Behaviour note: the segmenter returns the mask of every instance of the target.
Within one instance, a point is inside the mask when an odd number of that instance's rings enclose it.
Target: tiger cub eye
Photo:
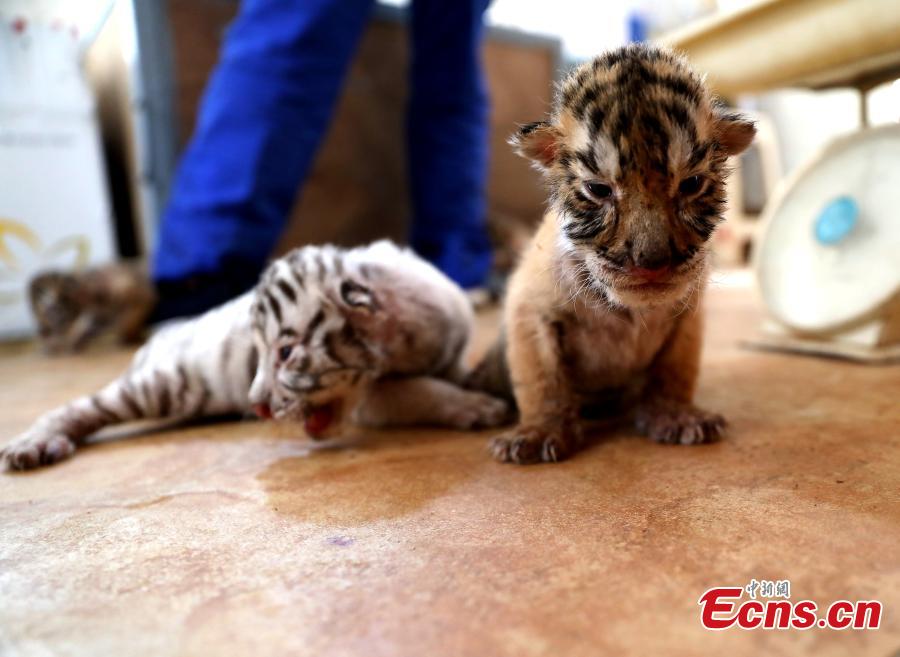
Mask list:
[[[698,175],[695,175],[682,180],[679,186],[679,192],[683,195],[693,195],[700,191],[703,183],[702,177]]]
[[[586,184],[587,191],[596,199],[606,199],[612,195],[612,188],[607,184],[599,182],[590,182]]]

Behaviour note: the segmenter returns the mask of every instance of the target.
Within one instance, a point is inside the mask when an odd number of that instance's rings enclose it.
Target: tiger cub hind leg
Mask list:
[[[466,430],[497,427],[507,423],[510,418],[510,408],[505,401],[483,393],[464,389],[447,380],[424,376],[399,378],[387,378],[375,381],[358,406],[354,418],[359,425],[373,427],[400,426],[435,426]]]

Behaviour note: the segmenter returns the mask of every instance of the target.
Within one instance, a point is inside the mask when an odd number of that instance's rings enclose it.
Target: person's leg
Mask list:
[[[482,16],[489,0],[412,0],[412,46],[411,95],[408,126],[410,172],[414,215],[411,241],[414,248],[463,286],[470,287],[483,283],[490,267],[491,254],[487,235],[485,193],[488,159],[488,99],[481,68]]]
[[[153,273],[162,300],[154,319],[201,312],[251,287],[280,235],[299,186],[307,172],[330,119],[345,71],[367,20],[373,0],[244,0],[239,14],[228,31],[220,59],[205,92],[193,136],[176,173],[169,204],[162,220]]]

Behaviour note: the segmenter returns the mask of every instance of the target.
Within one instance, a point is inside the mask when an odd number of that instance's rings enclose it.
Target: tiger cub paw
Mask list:
[[[543,425],[520,425],[509,431],[493,438],[488,445],[489,452],[495,460],[506,463],[527,464],[557,462],[565,459],[575,452],[582,443],[581,428],[575,423],[560,423]]]
[[[502,400],[480,392],[467,392],[464,401],[452,414],[450,423],[454,428],[464,430],[491,428],[503,425],[509,420],[510,412],[508,404]]]
[[[673,402],[653,402],[639,408],[636,415],[635,424],[638,431],[659,443],[689,445],[712,442],[722,437],[726,426],[726,421],[721,415],[704,411],[688,404]]]
[[[0,462],[7,470],[27,470],[54,463],[66,459],[74,453],[77,445],[68,437],[61,434],[52,434],[48,435],[26,435],[15,439],[0,451]]]

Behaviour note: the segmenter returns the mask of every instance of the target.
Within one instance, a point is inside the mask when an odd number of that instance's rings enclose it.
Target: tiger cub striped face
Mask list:
[[[533,161],[545,174],[550,190],[550,203],[561,221],[560,244],[581,283],[612,303],[628,306],[667,302],[682,297],[705,269],[705,246],[724,210],[727,157],[745,150],[756,132],[752,122],[723,108],[682,58],[669,51],[644,45],[632,45],[610,52],[576,69],[561,85],[550,119],[523,126],[511,141],[519,153]]]
[[[40,337],[48,351],[55,353],[67,350],[70,346],[67,336],[85,312],[84,299],[75,276],[64,272],[51,271],[39,274],[29,283],[29,299]]]
[[[365,283],[365,272],[346,271],[342,255],[332,247],[303,247],[276,261],[266,270],[255,292],[255,301],[252,308],[252,322],[258,354],[257,372],[250,390],[250,402],[261,416],[304,421],[308,435],[317,439],[333,435],[340,430],[344,418],[351,412],[364,387],[378,372],[380,354],[369,338],[369,332],[380,320],[381,309],[373,292]]]

